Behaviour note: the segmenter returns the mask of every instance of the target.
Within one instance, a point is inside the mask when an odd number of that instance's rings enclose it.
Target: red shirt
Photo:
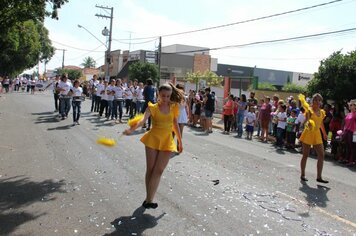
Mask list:
[[[356,132],[356,112],[352,112],[348,114],[345,118],[344,130],[346,131],[347,130],[352,132]]]
[[[233,115],[233,102],[235,101],[231,100],[229,100],[225,103],[223,113],[225,115]]]

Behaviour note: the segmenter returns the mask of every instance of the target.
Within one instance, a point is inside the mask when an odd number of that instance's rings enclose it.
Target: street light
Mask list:
[[[81,28],[82,28],[86,31],[96,39],[103,45],[107,48],[105,49],[108,49],[108,46],[103,42],[99,39],[92,33],[87,29],[83,26],[78,24],[78,27]]]
[[[96,36],[83,26],[78,24],[79,29],[80,28],[82,28],[85,30],[102,44],[106,47],[105,56],[106,71],[105,80],[107,80],[108,81],[110,76],[109,75],[109,69],[110,59],[111,41],[111,31],[109,31],[106,27],[102,30],[102,34],[105,36],[109,36],[109,41],[108,45],[104,43],[99,39]]]

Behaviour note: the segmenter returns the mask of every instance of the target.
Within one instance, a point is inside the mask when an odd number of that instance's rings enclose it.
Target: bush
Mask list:
[[[273,84],[269,83],[265,82],[267,83],[258,83],[258,90],[262,90],[273,91],[277,91],[277,89]]]
[[[289,92],[300,93],[304,93],[306,90],[306,88],[300,85],[295,84],[291,83],[286,84],[288,85],[283,86],[282,91]]]

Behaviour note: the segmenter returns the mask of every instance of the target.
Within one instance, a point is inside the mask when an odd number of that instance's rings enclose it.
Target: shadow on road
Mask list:
[[[53,115],[53,112],[40,112],[38,113],[32,113],[30,114],[40,116],[45,115]]]
[[[55,182],[51,180],[47,180],[40,182],[34,182],[29,180],[29,178],[21,176],[18,176],[0,180],[0,235],[8,235],[21,225],[29,221],[34,220],[46,213],[38,214],[31,214],[20,209],[26,207],[36,202],[43,202],[55,200],[55,198],[51,196],[52,193],[59,192],[65,192],[60,188],[65,184],[64,181]]]
[[[48,128],[47,131],[60,130],[66,130],[71,128],[72,127],[74,126],[71,124],[67,125],[61,126],[50,128]]]
[[[327,196],[327,192],[331,189],[330,188],[322,185],[317,185],[317,188],[313,188],[308,185],[307,183],[303,182],[301,182],[303,186],[298,189],[306,194],[305,199],[308,203],[309,206],[312,207],[316,206],[325,208],[327,205],[327,203],[329,200]]]
[[[48,123],[55,123],[59,122],[58,115],[58,113],[50,112],[43,112],[39,113],[30,113],[33,115],[37,116],[35,123],[35,124]]]
[[[114,121],[112,120],[106,120],[108,119],[101,117],[98,116],[94,117],[85,119],[87,120],[93,124],[97,127],[108,126],[114,126],[116,125]]]
[[[135,235],[140,236],[147,229],[155,227],[158,223],[158,219],[159,220],[166,214],[164,213],[163,213],[157,217],[153,216],[149,214],[144,214],[145,210],[145,208],[141,206],[135,210],[131,216],[123,216],[116,219],[112,222],[110,223],[115,227],[115,231],[109,234],[104,234],[107,236],[111,235],[114,236],[130,236]]]

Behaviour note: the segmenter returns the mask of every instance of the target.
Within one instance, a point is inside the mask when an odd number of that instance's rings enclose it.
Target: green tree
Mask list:
[[[58,20],[58,9],[69,0],[2,0],[0,3],[0,28],[3,29],[10,28],[16,24],[30,20],[36,21],[43,22],[46,16],[51,17]]]
[[[318,71],[314,76],[314,79],[309,82],[307,87],[307,91],[310,96],[315,93],[319,93],[326,99],[330,99],[335,101],[338,103],[342,103],[342,102],[350,99],[355,98],[356,84],[356,50],[343,55],[340,51],[335,52],[327,58],[321,61]]]
[[[146,79],[151,78],[155,84],[155,82],[158,82],[158,69],[157,65],[149,63],[145,63],[139,61],[134,63],[129,66],[129,77],[131,80],[136,79],[140,82],[141,82],[145,83]]]
[[[68,74],[68,78],[71,80],[75,80],[81,78],[83,75],[81,70],[69,69],[57,69],[56,72],[56,74],[62,75],[64,74]]]
[[[198,83],[202,80],[205,80],[207,85],[207,86],[222,87],[223,78],[216,75],[216,73],[209,71],[207,71],[203,73],[199,72],[193,73],[188,73],[187,76],[187,81],[188,81],[197,85],[195,86],[198,87]]]
[[[85,68],[95,68],[96,65],[96,61],[91,57],[88,57],[84,58],[83,63],[80,64]]]
[[[48,36],[48,30],[44,27],[43,23],[45,16],[50,16],[53,18],[57,18],[57,9],[61,7],[68,0],[8,0],[6,1],[0,1],[0,75],[14,75],[34,66],[40,61],[47,61],[54,55],[54,49],[52,46]]]

